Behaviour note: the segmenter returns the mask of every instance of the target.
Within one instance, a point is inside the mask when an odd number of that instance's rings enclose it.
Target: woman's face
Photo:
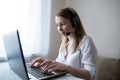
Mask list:
[[[63,17],[57,16],[55,17],[55,21],[57,28],[58,32],[63,35],[67,35],[64,33],[69,32],[75,32],[75,29],[73,28],[71,23],[70,20],[67,19]]]

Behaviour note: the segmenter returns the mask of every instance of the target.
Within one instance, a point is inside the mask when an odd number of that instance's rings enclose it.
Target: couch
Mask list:
[[[97,80],[120,80],[120,59],[111,58],[100,56],[98,56],[97,61]]]

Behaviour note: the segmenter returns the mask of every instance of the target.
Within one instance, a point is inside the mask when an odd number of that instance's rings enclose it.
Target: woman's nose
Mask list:
[[[60,25],[58,28],[59,31],[62,31],[62,27]]]

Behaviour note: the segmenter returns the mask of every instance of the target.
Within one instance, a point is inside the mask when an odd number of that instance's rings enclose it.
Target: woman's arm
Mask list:
[[[90,80],[90,74],[88,70],[80,68],[76,68],[71,66],[66,66],[69,68],[67,68],[70,74],[71,74],[76,77],[81,78],[88,80]]]
[[[88,80],[90,80],[90,74],[88,70],[80,68],[77,68],[64,64],[54,61],[50,60],[45,60],[47,61],[42,62],[40,66],[43,67],[41,66],[46,66],[42,72],[45,73],[43,72],[50,71],[50,72],[57,71],[67,71],[71,74],[76,77],[81,78]]]

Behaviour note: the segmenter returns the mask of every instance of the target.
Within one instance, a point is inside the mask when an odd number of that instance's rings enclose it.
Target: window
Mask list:
[[[23,51],[25,56],[31,56],[33,52],[34,53],[41,53],[43,49],[48,49],[49,35],[50,19],[49,21],[48,16],[50,16],[50,0],[0,0],[0,32],[0,61],[5,60],[6,54],[5,49],[4,51],[4,46],[2,38],[4,33],[11,31],[15,29],[18,29],[20,33],[20,35]],[[40,48],[43,46],[41,45],[44,45],[44,48]],[[43,44],[43,43],[44,40],[46,44]],[[44,28],[39,26],[45,26]],[[47,23],[47,24],[45,23],[46,21]],[[41,35],[44,34],[44,36]],[[46,17],[43,17],[44,16]]]
[[[3,59],[4,59],[5,55],[6,56],[4,48],[3,40],[2,39],[2,35],[5,33],[10,31],[14,29],[17,29],[17,0],[0,0],[0,12],[1,10],[0,15],[0,58],[1,58],[0,61]]]

